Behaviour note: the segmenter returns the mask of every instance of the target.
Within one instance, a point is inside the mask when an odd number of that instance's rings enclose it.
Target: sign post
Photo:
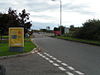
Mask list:
[[[9,28],[9,47],[10,47],[9,51],[18,52],[23,52],[24,50],[24,28],[20,27],[13,27]]]

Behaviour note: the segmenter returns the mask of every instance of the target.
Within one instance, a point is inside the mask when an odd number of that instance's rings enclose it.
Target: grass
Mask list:
[[[8,39],[8,36],[4,35],[6,36],[2,36],[2,39]],[[1,37],[1,36],[0,35],[0,37]]]
[[[30,39],[26,38],[28,39],[25,39],[24,48],[24,52],[11,52],[9,51],[8,40],[4,40],[1,42],[0,43],[0,56],[4,56],[13,55],[24,53],[29,52],[32,50],[34,49],[32,48],[36,48],[36,45],[31,42]]]
[[[81,39],[69,37],[60,36],[56,36],[56,38],[61,39],[73,41],[85,43],[95,45],[99,45],[100,47],[100,41],[88,40]]]

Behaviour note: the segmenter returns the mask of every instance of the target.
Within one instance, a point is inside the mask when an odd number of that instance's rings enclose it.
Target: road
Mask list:
[[[5,66],[7,71],[6,70],[6,75],[100,75],[100,70],[99,72],[100,66],[100,47],[98,46],[96,46],[85,44],[69,41],[62,40],[48,37],[43,35],[44,34],[35,34],[35,36],[34,40],[37,44],[42,50],[42,52],[36,53],[26,56],[21,57],[13,58],[8,59],[0,60],[0,64],[4,65]]]
[[[48,37],[43,37],[42,35],[38,35],[36,36],[40,38],[36,38],[35,40],[39,46],[43,49],[44,52],[48,53],[53,56],[70,66],[74,68],[74,69],[79,71],[85,74],[86,75],[100,75],[100,64],[99,66],[100,62],[100,47],[86,44],[80,43],[69,41],[62,40]]]

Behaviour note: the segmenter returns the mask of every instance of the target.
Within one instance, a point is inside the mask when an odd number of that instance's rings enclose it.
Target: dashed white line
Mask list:
[[[41,54],[39,52],[36,54]]]
[[[45,59],[48,60],[50,59],[46,57]]]
[[[69,66],[65,63],[60,63],[64,66]]]
[[[44,52],[45,55],[50,56],[48,53]]]
[[[46,57],[42,55],[43,58],[47,58]]]
[[[62,67],[58,67],[60,70],[65,71],[67,70]]]
[[[73,67],[69,66],[67,67],[71,70],[75,70]]]
[[[52,57],[53,60],[56,60],[58,58]]]
[[[43,55],[39,53],[40,56],[44,56]]]
[[[60,66],[56,63],[53,63],[54,66]]]
[[[52,58],[54,56],[48,56]]]
[[[34,54],[36,52],[31,52]]]
[[[57,60],[57,62],[61,63],[63,61]]]
[[[45,51],[44,54],[47,54]]]
[[[79,71],[75,71],[77,74],[81,75],[85,75],[85,74]]]
[[[61,64],[69,69],[73,71],[79,75],[85,75],[85,74],[79,71],[75,71],[75,69],[73,67],[69,66],[67,66],[69,65],[65,63],[61,63],[63,62],[54,57],[45,52],[43,53],[48,56],[49,57],[47,57],[40,53],[36,53],[39,55],[50,62],[51,63],[55,66],[59,68],[61,71],[65,71],[66,73],[66,74],[71,75],[75,75],[73,73],[69,72],[66,71],[66,69],[59,65],[60,64],[54,63],[53,59],[54,60],[57,62]],[[47,58],[50,57],[51,59]],[[52,58],[53,60],[51,60]]]
[[[65,72],[69,75],[74,75],[74,74],[70,72]]]
[[[50,63],[53,63],[55,61],[49,60]]]
[[[43,53],[51,58],[52,58],[56,59],[54,57],[49,54],[45,52]]]

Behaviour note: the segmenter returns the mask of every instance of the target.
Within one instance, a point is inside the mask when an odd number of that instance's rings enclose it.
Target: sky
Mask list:
[[[13,9],[18,10],[16,11],[21,12],[22,9],[26,9],[27,12],[30,13],[30,21],[32,21],[32,27],[30,28],[35,29],[47,28],[45,27],[49,26],[52,30],[55,26],[56,27],[60,26],[59,21],[60,21],[59,17],[60,19],[60,11],[59,13],[60,6],[59,8],[60,4],[60,0],[53,0],[55,1],[49,0],[0,0],[0,12],[5,13],[7,12],[9,7],[11,7]],[[85,22],[89,19],[100,19],[100,1],[98,0],[61,0],[62,2],[62,25],[66,27],[70,27],[70,25],[74,25],[76,27],[80,27]]]

